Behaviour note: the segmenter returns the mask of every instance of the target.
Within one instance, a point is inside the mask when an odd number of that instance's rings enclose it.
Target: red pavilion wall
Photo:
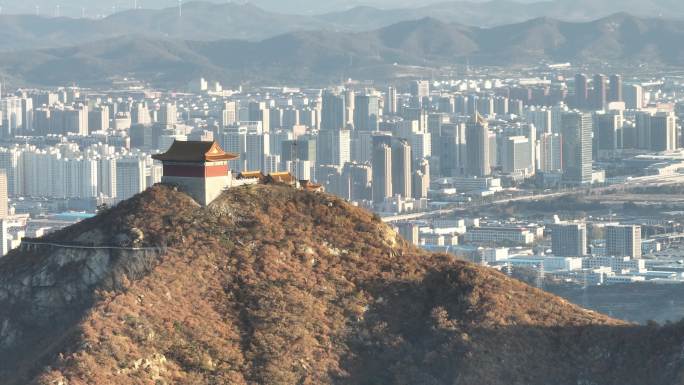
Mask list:
[[[201,178],[214,177],[227,176],[229,172],[228,164],[220,165],[173,165],[165,164],[163,167],[163,175],[170,177],[176,176],[177,177],[194,177]]]

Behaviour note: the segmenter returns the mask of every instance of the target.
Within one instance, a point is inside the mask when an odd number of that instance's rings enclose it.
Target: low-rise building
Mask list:
[[[526,245],[532,244],[535,240],[534,234],[529,231],[529,229],[521,227],[472,227],[474,228],[469,228],[465,235],[465,241],[475,243],[488,243],[509,242]]]
[[[582,267],[590,269],[602,267],[610,267],[612,271],[616,272],[621,271],[642,272],[646,271],[646,261],[642,259],[633,259],[629,257],[592,256],[592,257],[583,258]]]
[[[574,257],[561,257],[527,256],[513,256],[508,259],[508,262],[515,266],[525,266],[543,270],[548,272],[561,271],[573,271],[582,269],[582,258]]]

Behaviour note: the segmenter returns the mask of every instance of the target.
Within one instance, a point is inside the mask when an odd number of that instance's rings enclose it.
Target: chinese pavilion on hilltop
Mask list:
[[[168,151],[162,154],[152,155],[153,159],[161,161],[163,165],[163,171],[162,184],[175,185],[191,196],[199,203],[207,206],[232,184],[232,175],[228,165],[228,161],[239,158],[237,154],[227,153],[215,142],[189,141],[175,141]]]

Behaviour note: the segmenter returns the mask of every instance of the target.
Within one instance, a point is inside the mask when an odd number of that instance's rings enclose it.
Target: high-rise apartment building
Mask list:
[[[399,195],[405,198],[412,198],[412,164],[411,145],[405,140],[400,140],[395,138],[392,142],[392,193],[395,195]]]
[[[142,125],[149,125],[151,122],[151,117],[150,112],[146,103],[144,102],[138,102],[133,104],[131,108],[131,125],[139,124]],[[109,112],[109,108],[107,108],[108,114]]]
[[[270,134],[265,132],[251,130],[246,133],[246,146],[245,151],[246,171],[260,171],[267,172],[270,167],[267,167],[266,160],[268,155],[270,155]]]
[[[637,111],[635,114],[635,126],[634,128],[635,132],[634,136],[636,140],[635,144],[635,148],[647,150],[651,150],[651,128],[652,112],[648,111]]]
[[[466,175],[482,177],[490,175],[491,171],[490,154],[490,145],[488,123],[476,113],[473,120],[467,123],[466,130]]]
[[[619,102],[623,101],[623,83],[621,75],[615,74],[610,76],[610,85],[608,99],[609,102]]]
[[[221,111],[221,126],[225,128],[233,125],[238,122],[238,107],[237,102],[233,101],[229,102],[225,102],[223,107]]]
[[[392,147],[386,143],[377,143],[379,144],[374,144],[372,162],[372,175],[373,179],[372,188],[372,198],[374,203],[378,204],[383,203],[385,199],[393,197],[392,162]]]
[[[449,114],[453,114],[455,111],[455,102],[454,97],[450,95],[446,95],[439,98],[437,106],[437,110],[441,113]]]
[[[23,175],[20,169],[21,158],[22,151],[17,148],[0,148],[0,169],[5,170],[7,179],[8,193],[10,197],[21,195],[23,188]]]
[[[345,128],[346,124],[346,100],[345,96],[328,90],[323,93],[321,111],[321,130],[341,130]]]
[[[643,94],[643,89],[640,85],[632,84],[628,84],[623,87],[623,97],[625,102],[626,108],[636,110],[641,109],[643,106],[644,97]]]
[[[9,196],[8,191],[8,179],[6,170],[0,168],[0,220],[8,217],[9,215],[8,200]]]
[[[117,175],[116,168],[117,162],[114,157],[109,157],[107,158],[102,158],[98,160],[98,195],[111,198],[116,198],[117,190],[117,181],[116,177]]]
[[[342,196],[346,199],[354,201],[372,200],[372,166],[369,164],[363,164],[354,162],[345,164],[345,165],[342,171],[341,184]]]
[[[159,123],[167,128],[171,128],[177,124],[177,108],[175,104],[171,103],[165,103],[161,105],[158,116]]]
[[[2,121],[0,125],[2,128],[2,136],[6,137],[10,137],[18,133],[23,128],[22,98],[17,97],[8,97],[0,100],[0,110],[2,117]]]
[[[20,132],[24,135],[32,135],[34,128],[34,112],[33,99],[31,98],[23,97],[21,98],[22,108],[22,124]]]
[[[117,186],[116,197],[121,200],[127,199],[147,189],[146,182],[145,161],[136,156],[119,158],[116,162],[116,178]]]
[[[372,138],[375,133],[371,131],[353,131],[351,135],[351,160],[362,163],[370,162],[372,157]]]
[[[74,107],[65,108],[62,112],[62,125],[64,133],[72,133],[83,136],[89,135],[89,125],[88,127],[89,120],[88,107],[84,105],[80,104]]]
[[[345,101],[345,126],[352,126],[355,124],[356,104],[356,95],[355,91],[351,89],[346,89],[343,94]]]
[[[108,106],[104,105],[93,109],[88,112],[88,130],[91,132],[108,130],[110,127],[109,110]]]
[[[386,98],[385,103],[385,109],[389,115],[398,115],[398,99],[396,87],[390,86],[388,89]]]
[[[586,224],[582,223],[568,223],[566,224],[556,224],[552,225],[552,251],[555,256],[564,257],[581,257],[587,255],[587,233]]]
[[[426,80],[418,80],[412,82],[410,86],[410,90],[411,94],[419,99],[422,99],[430,96],[430,82]]]
[[[657,112],[650,120],[650,149],[657,152],[674,150],[678,147],[678,143],[676,121],[676,116],[674,112]]]
[[[430,185],[430,168],[429,163],[426,159],[422,159],[413,174],[413,188],[412,186],[413,197],[416,199],[424,199],[428,197],[428,193]]]
[[[282,129],[292,130],[296,126],[300,125],[300,111],[294,108],[287,108],[282,111]]]
[[[534,170],[533,160],[529,138],[522,136],[512,136],[504,139],[502,151],[502,158],[501,163],[503,172],[508,174],[519,173],[526,175],[531,175]]]
[[[588,107],[588,98],[589,94],[588,79],[586,75],[582,74],[577,74],[575,77],[575,108],[584,109]]]
[[[592,142],[593,118],[591,114],[579,112],[569,112],[562,115],[562,134],[563,178],[566,183],[577,184],[589,184],[592,180],[593,161],[592,156]]]
[[[526,120],[535,126],[537,130],[540,134],[553,132],[553,117],[551,109],[543,108],[530,108],[525,111]]]
[[[598,153],[600,158],[601,152],[613,152],[623,147],[623,118],[621,113],[617,112],[608,112],[610,113],[597,114],[595,119],[594,142],[595,151]]]
[[[592,108],[595,110],[604,110],[607,105],[608,83],[608,78],[603,74],[596,74],[593,79],[592,104]]]
[[[489,117],[494,115],[494,98],[490,96],[483,96],[478,99],[476,108],[478,113],[483,116]]]
[[[378,130],[379,118],[380,110],[378,97],[374,95],[357,95],[355,98],[354,123],[355,130],[362,131],[371,131],[373,132]]]
[[[317,142],[317,160],[318,164],[327,165],[335,165],[341,167],[351,160],[351,130],[321,130],[318,135]]]
[[[540,155],[537,167],[541,172],[561,172],[563,168],[562,159],[562,138],[560,134],[546,133],[548,134],[542,134],[539,141],[539,151]]]
[[[238,154],[239,158],[228,161],[230,169],[236,172],[251,171],[255,171],[247,168],[246,160],[247,142],[247,128],[243,127],[237,127],[226,130],[219,138],[219,146],[229,153]]]
[[[677,138],[676,115],[672,112],[665,112],[663,111],[654,113],[650,111],[640,111],[635,114],[636,148],[659,152],[664,151],[672,151],[678,147]]]
[[[608,256],[621,257],[630,257],[634,259],[639,259],[642,255],[641,228],[640,226],[632,225],[613,225],[609,226],[606,226],[605,235],[606,233],[606,253]]]

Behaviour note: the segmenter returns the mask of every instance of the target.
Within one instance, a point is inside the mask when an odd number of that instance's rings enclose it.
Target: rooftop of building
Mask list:
[[[207,141],[181,141],[175,140],[169,149],[165,153],[153,155],[153,159],[161,161],[194,162],[218,162],[238,159],[239,155],[225,152],[215,141],[211,142]]]
[[[288,184],[293,184],[297,181],[291,173],[287,172],[273,172],[275,173],[270,173],[267,177],[267,182],[283,183]]]

